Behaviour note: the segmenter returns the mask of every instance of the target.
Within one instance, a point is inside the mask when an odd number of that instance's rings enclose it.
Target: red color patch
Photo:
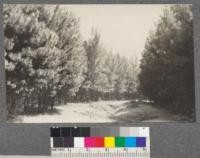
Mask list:
[[[104,137],[96,137],[95,140],[95,147],[104,147]]]

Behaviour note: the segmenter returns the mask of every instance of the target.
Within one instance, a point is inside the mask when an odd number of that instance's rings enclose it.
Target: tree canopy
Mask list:
[[[169,9],[165,9],[163,14],[158,22],[157,27],[155,31],[151,33],[146,42],[142,60],[140,65],[141,71],[139,75],[140,87],[140,91],[149,99],[169,109],[172,109],[183,113],[190,114],[194,113],[194,65],[193,42],[193,23],[192,6],[180,5],[174,5]]]
[[[70,101],[92,101],[100,99],[119,99],[132,98],[136,88],[137,65],[134,65],[133,61],[129,61],[120,55],[109,52],[103,46],[100,39],[100,35],[97,31],[93,31],[89,40],[85,40],[81,38],[79,26],[79,19],[70,11],[61,9],[60,6],[52,5],[15,5],[4,5],[4,46],[5,56],[6,78],[8,113],[12,115],[16,113],[43,112],[47,111],[50,106],[52,110],[55,105],[64,104]]]
[[[34,104],[40,106],[45,104],[49,104],[48,100],[55,97],[58,93],[61,95],[75,95],[79,87],[83,80],[83,74],[86,68],[86,64],[85,54],[80,37],[79,28],[79,21],[71,12],[63,11],[58,6],[26,5],[5,5],[4,10],[4,33],[5,37],[4,44],[6,68],[8,103],[12,106],[8,106],[8,109],[11,113],[16,108],[9,100],[9,95],[12,100],[15,95],[20,101],[19,105],[15,102],[16,106]],[[38,98],[37,104],[27,100],[29,98],[36,99],[32,96]],[[21,102],[26,102],[26,104],[21,104]]]

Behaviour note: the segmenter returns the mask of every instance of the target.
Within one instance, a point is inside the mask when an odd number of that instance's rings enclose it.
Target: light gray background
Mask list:
[[[114,126],[149,126],[151,134],[151,158],[200,158],[200,116],[199,118],[200,112],[200,67],[200,0],[131,0],[120,0],[116,1],[106,0],[69,0],[67,1],[61,0],[8,0],[4,2],[5,3],[52,3],[56,4],[65,3],[69,4],[76,3],[109,3],[152,4],[156,4],[163,3],[167,4],[182,3],[193,3],[194,23],[194,31],[195,63],[196,105],[196,112],[197,116],[196,123],[142,123],[120,124],[112,124]],[[75,126],[73,125],[82,126],[107,126],[111,124],[45,124],[6,124],[6,111],[5,78],[4,66],[3,45],[3,27],[2,10],[3,2],[0,1],[0,36],[1,42],[0,53],[0,123],[0,155],[49,155],[49,127],[54,125],[65,126]]]

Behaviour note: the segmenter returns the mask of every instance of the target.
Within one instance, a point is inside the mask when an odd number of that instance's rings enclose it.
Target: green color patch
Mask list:
[[[125,147],[125,137],[115,137],[115,146],[118,147]]]

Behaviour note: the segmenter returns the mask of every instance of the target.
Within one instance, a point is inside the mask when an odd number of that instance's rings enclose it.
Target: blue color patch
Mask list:
[[[144,137],[137,137],[136,142],[136,146],[139,147],[146,147],[146,138]]]
[[[125,147],[136,147],[136,137],[126,137],[125,140]]]

